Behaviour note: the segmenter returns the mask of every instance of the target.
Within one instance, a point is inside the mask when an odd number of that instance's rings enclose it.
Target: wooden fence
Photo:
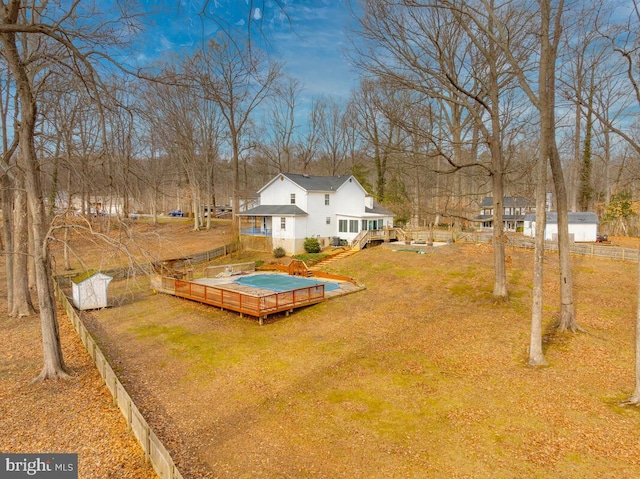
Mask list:
[[[573,243],[570,247],[571,253],[594,257],[598,257],[617,260],[638,262],[639,254],[639,250],[634,248],[625,248],[612,245],[604,245],[600,243]],[[453,239],[458,242],[491,243],[493,236],[491,232],[467,232],[455,234]],[[534,249],[534,239],[518,235],[511,235],[509,234],[505,236],[507,245],[517,247]],[[444,231],[434,231],[434,240],[439,241],[452,241],[452,233]],[[551,241],[545,241],[545,250],[552,251],[558,251],[558,246],[557,242]]]
[[[152,263],[136,264],[124,267],[102,270],[100,272],[111,277],[115,280],[121,280],[133,277],[137,275],[146,275],[157,274],[162,268],[162,264],[167,261],[159,261]],[[207,262],[219,257],[232,253],[236,250],[236,246],[232,244],[228,244],[217,248],[203,252],[190,255],[187,258],[191,265]],[[56,279],[60,287],[65,288],[71,287],[71,278],[78,273],[71,273],[73,274],[58,275]]]
[[[155,471],[161,479],[183,479],[169,452],[153,431],[121,383],[104,355],[68,299],[63,290],[56,281],[54,283],[58,300],[68,316],[86,349],[96,366],[101,376],[112,396],[115,405],[117,405],[126,421],[128,427],[141,446],[147,460],[149,460]]]
[[[69,318],[87,351],[94,362],[101,376],[113,398],[114,404],[118,406],[130,430],[139,443],[147,459],[161,479],[183,479],[169,452],[151,428],[116,375],[109,363],[64,292],[64,287],[69,287],[70,281],[70,275],[55,277],[54,284],[56,297]],[[150,274],[158,269],[158,264],[143,264],[103,271],[103,273],[118,279],[122,279],[141,274]],[[215,249],[189,256],[191,264],[206,262],[234,251],[235,247],[231,245],[226,245]]]

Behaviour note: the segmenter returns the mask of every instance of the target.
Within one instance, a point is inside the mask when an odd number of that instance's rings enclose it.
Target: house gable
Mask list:
[[[354,176],[322,176],[300,175],[280,173],[259,190],[260,198],[260,205],[238,215],[246,218],[245,234],[270,236],[273,241],[273,247],[301,243],[308,237],[324,238],[330,240],[337,236],[350,241],[363,229],[378,229],[384,226],[392,227],[395,214],[371,201],[366,191]],[[284,247],[287,251],[297,253],[296,248]]]

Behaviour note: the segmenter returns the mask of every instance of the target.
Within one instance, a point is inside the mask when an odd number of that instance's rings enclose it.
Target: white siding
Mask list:
[[[304,238],[315,237],[327,245],[331,238],[336,236],[350,241],[356,237],[361,230],[361,219],[378,219],[379,215],[367,214],[365,208],[369,203],[372,207],[372,198],[368,198],[366,192],[354,177],[347,177],[336,191],[312,191],[308,192],[283,175],[279,175],[260,190],[260,205],[291,205],[291,194],[295,194],[295,205],[308,214],[304,216],[286,216],[286,228],[281,230],[281,217],[274,216],[271,223],[274,248],[281,246],[290,254],[295,254],[303,251]],[[349,221],[356,221],[357,225],[356,231],[342,233],[338,233],[339,219],[345,219]],[[393,216],[386,216],[384,220],[384,226],[393,227]],[[325,204],[325,195],[329,195],[329,205]],[[327,218],[331,219],[327,225]]]
[[[578,242],[595,242],[597,238],[597,230],[598,226],[595,224],[582,224],[570,223],[568,227],[569,234],[573,236],[573,241]],[[551,241],[557,239],[558,231],[557,223],[548,223],[545,227],[545,240]],[[525,221],[525,225],[523,233],[526,236],[535,237],[536,221]]]
[[[104,308],[108,306],[107,289],[112,277],[99,273],[90,277],[79,283],[72,283],[72,298],[75,306],[80,310],[86,310]]]
[[[307,212],[309,215],[307,218],[306,229],[304,233],[304,237],[316,236],[327,237],[334,235],[337,230],[337,226],[335,218],[335,210],[338,206],[338,202],[336,198],[335,192],[310,192],[307,198]],[[329,205],[325,205],[325,194],[329,194]],[[331,217],[331,221],[329,225],[326,224],[326,217]]]
[[[297,206],[306,212],[306,191],[294,183],[284,176],[279,176],[260,193],[260,204],[265,205],[291,205],[291,194],[296,194],[295,203]]]

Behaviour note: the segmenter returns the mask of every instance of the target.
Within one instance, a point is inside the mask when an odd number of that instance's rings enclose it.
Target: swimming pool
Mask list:
[[[339,283],[323,281],[319,281],[314,279],[282,274],[257,274],[255,275],[241,276],[234,281],[235,283],[253,287],[266,289],[271,291],[280,292],[287,291],[324,284],[325,293],[331,291],[339,289]]]

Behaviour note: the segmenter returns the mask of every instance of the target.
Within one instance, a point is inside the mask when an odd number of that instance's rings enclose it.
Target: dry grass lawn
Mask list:
[[[79,457],[79,477],[83,479],[149,479],[157,477],[150,465],[146,463],[141,449],[133,437],[80,340],[65,315],[60,313],[59,321],[64,358],[72,376],[69,380],[55,382],[31,383],[42,367],[41,335],[38,317],[16,318],[0,317],[2,332],[2,346],[0,353],[0,452],[39,453],[60,452],[77,453]],[[72,253],[72,266],[78,271],[83,263],[94,268],[107,268],[149,258],[168,258],[212,249],[226,242],[227,223],[220,223],[211,231],[192,232],[189,222],[173,220],[155,227],[145,224],[134,225],[132,229],[117,227],[108,228],[104,217],[91,226],[99,232],[128,243],[131,256],[95,237],[77,232],[71,237]],[[0,310],[7,311],[4,257],[0,257]],[[62,254],[59,246],[55,249],[58,272],[63,272]]]
[[[575,297],[578,322],[588,333],[563,336],[548,334],[544,345],[549,367],[534,370],[526,365],[530,325],[532,250],[509,249],[509,303],[492,301],[492,253],[490,245],[455,245],[428,249],[426,253],[397,252],[387,247],[370,248],[332,265],[332,271],[357,278],[367,290],[273,318],[260,328],[256,320],[184,300],[151,292],[146,279],[111,284],[110,291],[117,307],[85,314],[86,321],[139,406],[170,449],[185,477],[250,478],[549,478],[623,478],[640,476],[639,409],[618,405],[633,391],[634,331],[637,283],[636,265],[574,256]],[[551,253],[546,260],[545,321],[551,324],[558,309],[557,258]],[[244,261],[239,255],[227,262]]]

